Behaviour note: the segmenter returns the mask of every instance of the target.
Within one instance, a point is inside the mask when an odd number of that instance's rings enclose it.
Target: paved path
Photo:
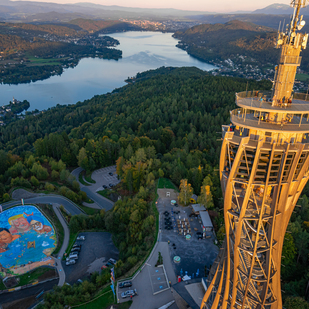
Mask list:
[[[104,181],[102,176],[101,178],[101,174],[107,174],[109,170],[110,172],[112,169],[113,173],[115,169],[115,166],[111,166],[113,167],[109,167],[94,171],[92,175],[96,175],[93,179],[97,182],[95,184],[91,184],[88,186],[86,186],[79,182],[81,190],[85,192],[89,198],[95,202],[96,203],[92,206],[91,207],[88,203],[86,206],[84,202],[85,206],[93,208],[97,208],[94,206],[96,206],[100,209],[111,210],[114,204],[115,203],[110,200],[104,197],[97,193],[96,192],[98,189],[102,187],[103,181]],[[83,168],[79,167],[72,171],[71,173],[76,179],[78,182],[79,175],[83,170]]]
[[[29,288],[16,291],[8,293],[1,294],[0,297],[0,305],[6,303],[11,302],[14,300],[22,299],[28,297],[32,295],[38,295],[40,292],[45,291],[45,292],[50,290],[54,288],[55,285],[57,285],[58,279],[56,279],[45,283],[39,284]]]
[[[61,261],[64,254],[68,246],[69,242],[70,232],[68,226],[61,213],[59,209],[60,204],[53,204],[53,209],[63,227],[64,231],[64,237],[63,241],[62,246],[57,256],[57,258],[56,267],[58,272],[59,278],[58,286],[62,286],[65,282],[65,272],[62,267]]]
[[[13,192],[12,197],[18,201],[14,201],[3,204],[3,209],[5,209],[11,206],[18,205],[22,204],[21,203],[20,199],[24,198],[24,204],[41,203],[45,204],[52,203],[56,203],[64,206],[64,207],[67,211],[73,215],[75,215],[83,213],[81,209],[77,207],[74,203],[67,199],[61,196],[55,195],[40,194],[32,193],[22,189],[18,189]]]
[[[162,268],[156,268],[155,265],[157,261],[158,257],[158,252],[161,252],[166,273],[168,282],[169,280],[173,284],[175,284],[177,280],[172,266],[170,258],[169,247],[166,242],[158,242],[152,254],[148,260],[145,264],[142,270],[136,277],[133,281],[133,288],[137,290],[138,294],[139,295],[133,298],[133,302],[130,309],[145,309],[145,301],[147,298],[147,309],[153,309],[158,308],[174,300],[174,297],[170,288],[166,290],[155,295],[152,293],[159,291],[161,286],[166,288],[165,284],[166,280],[165,276],[162,276],[161,272]],[[169,309],[178,309],[176,302],[169,307]],[[121,293],[128,289],[119,289],[120,294],[117,295],[121,302]]]
[[[79,183],[79,175],[84,169],[80,167],[79,167],[75,169],[71,172],[71,173],[76,179]],[[82,185],[81,182],[80,184]]]

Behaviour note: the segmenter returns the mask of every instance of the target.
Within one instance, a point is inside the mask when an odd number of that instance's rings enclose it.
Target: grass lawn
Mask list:
[[[158,188],[160,188],[175,189],[178,193],[179,191],[179,189],[171,182],[172,181],[166,178],[159,178],[159,181]]]
[[[103,189],[105,190],[97,191],[97,193],[106,198],[109,198],[109,190],[107,189]]]
[[[0,282],[0,290],[5,290],[6,288],[2,280]]]
[[[36,281],[38,280],[40,276],[41,276],[45,273],[51,270],[51,268],[45,267],[41,267],[37,269],[36,269],[33,271],[32,272],[23,274],[24,275],[19,276],[20,280],[20,282],[18,286],[22,286]]]
[[[28,56],[28,58],[31,63],[27,65],[31,65],[32,64],[40,65],[38,64],[45,65],[59,65],[62,63],[58,61],[60,60],[56,58],[39,58]]]
[[[77,205],[88,215],[93,215],[99,212],[99,209],[96,209],[84,206],[85,205]]]
[[[52,221],[56,229],[57,239],[57,246],[53,254],[57,254],[59,251],[62,245],[64,237],[64,231],[63,227],[55,213],[52,207],[53,206],[47,205],[38,204],[38,208],[45,214],[50,221]]]
[[[84,179],[89,183],[95,184],[96,183],[91,177],[91,175],[86,175],[85,174]]]
[[[86,186],[90,186],[90,184],[89,184],[84,181],[82,173],[80,173],[79,176],[79,182]]]
[[[309,75],[307,74],[296,74],[296,80],[303,81],[307,81],[309,79]]]
[[[94,301],[90,302],[84,305],[76,307],[79,309],[105,309],[110,307],[108,306],[115,304],[114,300],[114,296],[110,287],[107,287],[100,292],[98,296],[95,297]],[[132,302],[131,299],[130,301],[114,306],[118,309],[127,309],[131,306]],[[100,298],[99,295],[103,295]]]
[[[83,202],[90,203],[88,204],[94,203],[94,201],[87,197],[87,199]]]
[[[23,286],[27,284],[32,283],[38,280],[39,278],[40,277],[46,273],[52,271],[52,269],[48,267],[41,267],[32,271],[19,276],[15,276],[20,280],[18,285],[14,286],[14,288],[19,286]],[[5,290],[6,288],[1,279],[0,286],[0,290]]]
[[[75,243],[77,236],[79,233],[80,232],[74,233],[73,234],[70,230],[70,235],[69,242],[66,252],[67,256],[69,252],[70,254],[70,252],[72,248],[74,243]],[[63,260],[65,260],[66,255],[64,253]]]

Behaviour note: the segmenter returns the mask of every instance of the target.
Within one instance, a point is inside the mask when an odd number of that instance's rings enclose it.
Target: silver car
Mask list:
[[[123,298],[129,297],[137,295],[137,293],[136,289],[132,290],[128,290],[122,293],[121,296]]]
[[[70,259],[66,261],[66,264],[67,266],[76,264],[76,260],[72,260]]]

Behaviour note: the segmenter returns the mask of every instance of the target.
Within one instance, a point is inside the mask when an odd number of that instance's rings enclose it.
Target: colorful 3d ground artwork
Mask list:
[[[4,211],[0,215],[0,274],[2,278],[22,274],[40,266],[47,265],[54,266],[54,261],[50,256],[56,246],[57,239],[52,225],[42,213],[34,206],[27,205],[23,206],[17,206]]]

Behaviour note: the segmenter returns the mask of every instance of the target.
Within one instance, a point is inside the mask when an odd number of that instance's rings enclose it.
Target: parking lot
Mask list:
[[[85,232],[78,235],[84,235],[86,239],[84,241],[80,240],[75,242],[82,245],[78,260],[76,264],[68,266],[65,265],[65,261],[62,261],[62,265],[66,275],[66,282],[73,284],[79,279],[82,279],[90,276],[90,274],[96,271],[100,271],[103,264],[105,262],[110,258],[118,259],[118,249],[114,245],[112,241],[111,234],[106,232]]]
[[[92,179],[96,181],[96,191],[104,190],[103,185],[108,187],[109,188],[111,183],[114,186],[120,182],[120,181],[117,176],[116,171],[116,166],[111,166],[97,170],[92,173]],[[111,173],[114,175],[109,175],[109,173]]]
[[[176,275],[183,275],[187,274],[188,276],[201,277],[205,276],[205,266],[209,267],[214,261],[218,253],[219,249],[214,243],[214,237],[207,239],[198,239],[197,232],[202,232],[201,221],[197,218],[189,216],[192,212],[190,207],[175,206],[171,206],[171,198],[160,197],[158,200],[157,207],[160,214],[160,241],[170,242],[170,251],[171,261],[176,256],[180,257],[180,261],[177,263],[172,262]],[[187,240],[185,235],[188,230],[190,230],[191,239]],[[171,229],[166,229],[166,222],[172,222]],[[168,212],[167,216],[163,213]],[[170,217],[169,221],[165,220]]]
[[[152,286],[153,294],[155,294],[160,291],[167,289],[169,287],[163,267],[156,267],[156,268],[147,266],[147,269],[149,274],[150,280]]]

